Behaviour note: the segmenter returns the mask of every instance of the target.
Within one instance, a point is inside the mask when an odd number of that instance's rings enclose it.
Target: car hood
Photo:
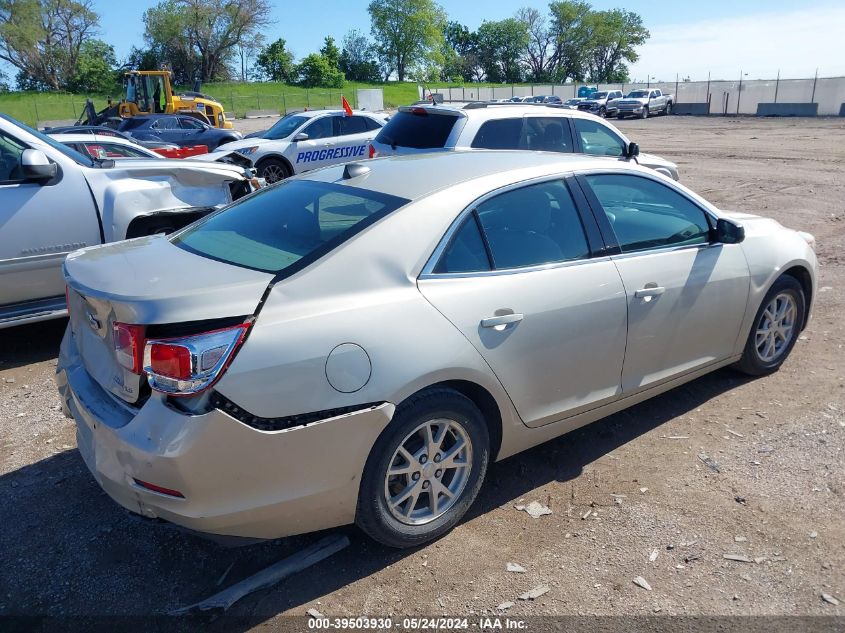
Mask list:
[[[648,97],[633,98],[626,97],[619,99],[619,103],[622,104],[630,103],[631,104],[639,104],[648,102]]]
[[[105,241],[114,241],[125,238],[130,222],[139,217],[189,208],[217,208],[233,201],[230,183],[248,181],[252,176],[251,170],[232,164],[213,162],[209,163],[170,159],[132,159],[116,159],[103,167],[85,168],[84,174],[101,215]]]
[[[278,140],[261,138],[246,138],[240,140],[234,141],[220,145],[217,150],[223,149],[227,151],[231,151],[249,147],[262,146],[271,143],[278,143]]]
[[[141,397],[145,378],[126,369],[117,362],[114,350],[113,323],[118,322],[149,326],[179,324],[225,318],[244,317],[254,314],[273,276],[269,274],[234,266],[193,254],[174,245],[165,236],[157,235],[75,251],[67,257],[63,269],[68,291],[69,313],[80,356],[87,371],[101,387],[127,402],[134,403]]]
[[[678,173],[678,169],[676,164],[664,158],[654,155],[646,153],[640,153],[637,157],[637,162],[641,165],[661,172],[662,173],[667,174],[674,178]]]

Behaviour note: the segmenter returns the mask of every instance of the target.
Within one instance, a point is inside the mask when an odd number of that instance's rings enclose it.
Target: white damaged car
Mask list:
[[[66,315],[64,282],[61,267],[67,253],[84,247],[182,228],[202,216],[252,192],[259,184],[248,161],[236,156],[228,159],[239,163],[204,163],[155,158],[98,159],[82,153],[5,115],[0,114],[0,289],[0,328]]]

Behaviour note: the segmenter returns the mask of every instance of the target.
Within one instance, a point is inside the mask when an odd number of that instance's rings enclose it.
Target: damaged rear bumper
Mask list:
[[[275,538],[353,523],[361,477],[370,449],[391,418],[395,407],[387,404],[281,431],[269,432],[257,430],[216,409],[197,416],[173,408],[165,398],[155,394],[138,410],[118,402],[89,376],[79,357],[70,327],[63,340],[56,378],[65,410],[77,422],[77,442],[82,458],[102,488],[120,505],[144,517],[162,519],[198,532],[250,538]],[[181,493],[183,498],[148,490],[139,481]]]

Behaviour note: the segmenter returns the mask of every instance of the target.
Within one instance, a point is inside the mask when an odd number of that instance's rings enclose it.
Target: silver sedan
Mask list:
[[[395,157],[323,169],[258,192],[170,236],[154,236],[77,251],[64,264],[71,318],[58,363],[58,384],[67,413],[76,419],[79,450],[97,481],[115,501],[134,512],[218,535],[271,538],[355,523],[375,539],[390,546],[409,547],[437,537],[456,525],[475,499],[490,464],[730,364],[755,376],[775,371],[785,361],[809,317],[818,272],[812,237],[758,216],[721,211],[678,183],[645,168],[579,156],[481,151]]]

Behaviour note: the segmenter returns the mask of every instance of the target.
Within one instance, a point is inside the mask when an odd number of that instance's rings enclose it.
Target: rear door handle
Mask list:
[[[481,321],[481,326],[485,328],[490,328],[507,325],[513,323],[523,320],[524,316],[522,313],[511,313],[509,314],[486,318]]]
[[[662,287],[654,285],[648,285],[645,287],[635,291],[635,297],[640,298],[648,298],[657,296],[662,295],[665,291],[665,287]]]

